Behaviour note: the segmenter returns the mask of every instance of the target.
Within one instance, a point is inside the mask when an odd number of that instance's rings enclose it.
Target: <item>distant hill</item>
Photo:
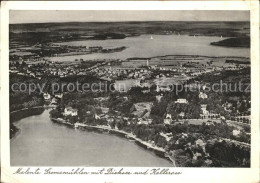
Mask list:
[[[30,46],[39,43],[45,43],[60,42],[84,40],[92,39],[93,40],[118,39],[124,39],[127,37],[138,36],[144,34],[171,35],[187,35],[227,37],[244,37],[250,35],[250,22],[203,22],[195,21],[197,22],[179,21],[148,21],[146,22],[76,22],[54,23],[42,23],[20,24],[9,24],[10,49],[11,48],[23,45]]]

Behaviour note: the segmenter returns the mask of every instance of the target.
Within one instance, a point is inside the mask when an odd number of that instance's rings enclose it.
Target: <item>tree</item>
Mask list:
[[[238,107],[239,112],[243,112],[247,111],[246,104],[245,102],[242,102],[239,108]]]

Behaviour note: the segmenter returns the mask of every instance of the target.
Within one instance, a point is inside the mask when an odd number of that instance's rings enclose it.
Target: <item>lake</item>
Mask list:
[[[211,42],[216,42],[224,39],[225,38],[215,37],[199,36],[195,37],[186,35],[177,36],[179,35],[152,35],[154,39],[151,39],[151,35],[143,35],[135,37],[128,37],[124,39],[93,40],[77,41],[58,43],[56,44],[75,46],[85,46],[89,47],[94,46],[101,46],[105,48],[114,48],[124,46],[128,48],[120,52],[108,53],[96,53],[84,55],[78,55],[59,57],[52,57],[48,59],[55,61],[73,61],[76,59],[92,60],[97,59],[125,59],[135,57],[151,57],[167,55],[193,55],[214,56],[218,57],[223,56],[231,56],[246,57],[250,57],[250,48],[230,48],[210,45]]]
[[[152,152],[143,148],[128,140],[114,135],[87,131],[70,128],[66,126],[52,122],[49,117],[49,110],[46,109],[42,114],[25,118],[14,123],[21,131],[11,140],[10,147],[11,165],[14,166],[126,166],[149,167],[153,166],[156,167],[168,167],[173,166],[171,162],[157,156]]]

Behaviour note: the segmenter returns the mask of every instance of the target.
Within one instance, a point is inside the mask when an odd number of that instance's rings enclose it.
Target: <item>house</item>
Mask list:
[[[132,114],[138,117],[144,117],[148,118],[150,116],[151,108],[153,104],[152,102],[140,102],[142,103],[137,103],[133,104],[132,108],[131,106],[131,111],[133,111]]]
[[[57,93],[59,94],[55,94],[55,97],[60,99],[64,96],[63,95],[62,93]]]
[[[176,103],[180,103],[187,104],[189,102],[185,99],[180,98],[181,99],[177,99],[177,101],[174,102]]]
[[[182,112],[178,114],[178,116],[183,118],[185,115],[185,114],[186,113]]]
[[[203,85],[202,88],[204,90],[208,87],[205,85]]]
[[[172,133],[164,133],[160,132],[160,135],[165,138],[167,142],[170,141],[173,136]]]
[[[168,114],[167,112],[166,117],[168,119],[172,119],[172,118],[171,114]]]
[[[171,91],[171,89],[169,85],[157,85],[156,89],[156,93],[157,92],[163,91],[161,92]]]
[[[233,133],[232,131],[233,136],[239,136],[240,132],[240,130],[233,130]]]
[[[141,80],[140,81],[140,87],[145,88],[150,88],[151,86],[149,82],[147,80],[143,79]]]
[[[171,114],[168,114],[167,112],[165,119],[164,120],[164,124],[171,124],[172,120],[172,118]]]
[[[145,124],[146,125],[151,124],[151,120],[147,120],[142,118],[138,118],[138,120],[137,124]]]
[[[181,133],[181,138],[187,138],[188,136],[189,135],[185,133]]]
[[[114,122],[114,118],[109,118],[107,119],[108,123],[113,123]]]
[[[203,105],[201,105],[202,115],[209,115],[209,111],[206,109],[207,105],[205,104]]]
[[[164,96],[162,95],[156,95],[156,98],[157,102],[160,102],[162,97]]]
[[[99,108],[103,111],[101,112],[105,114],[108,113],[109,109],[110,108],[101,107]]]
[[[208,98],[207,94],[206,94],[202,92],[199,93],[199,98],[204,99]]]
[[[96,119],[100,119],[102,118],[95,113],[94,118]]]
[[[66,116],[77,116],[78,114],[78,113],[77,109],[73,109],[72,107],[67,107],[64,109],[64,113],[62,113]]]
[[[51,100],[51,104],[57,104],[57,100],[58,99],[54,98]]]
[[[199,139],[195,141],[195,143],[198,147],[198,145],[202,147],[204,147],[206,144],[203,140]]]
[[[197,152],[195,154],[194,152],[193,159],[194,160],[196,160],[202,157],[202,154]]]
[[[143,93],[149,93],[150,91],[150,89],[148,87],[147,89],[143,89],[142,92]]]
[[[220,116],[221,122],[226,122],[226,118],[224,116]]]
[[[45,100],[50,100],[51,99],[51,95],[48,93],[44,93],[43,96]]]

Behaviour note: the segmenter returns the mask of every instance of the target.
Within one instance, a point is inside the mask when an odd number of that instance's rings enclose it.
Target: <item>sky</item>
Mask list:
[[[111,10],[57,10],[12,10],[9,13],[9,18],[10,24],[29,23],[36,23],[59,22],[92,22],[127,21],[249,21],[250,17],[249,11],[229,10],[209,10],[162,10],[145,10],[141,11],[135,10],[128,10],[126,11],[118,10],[119,11]]]

